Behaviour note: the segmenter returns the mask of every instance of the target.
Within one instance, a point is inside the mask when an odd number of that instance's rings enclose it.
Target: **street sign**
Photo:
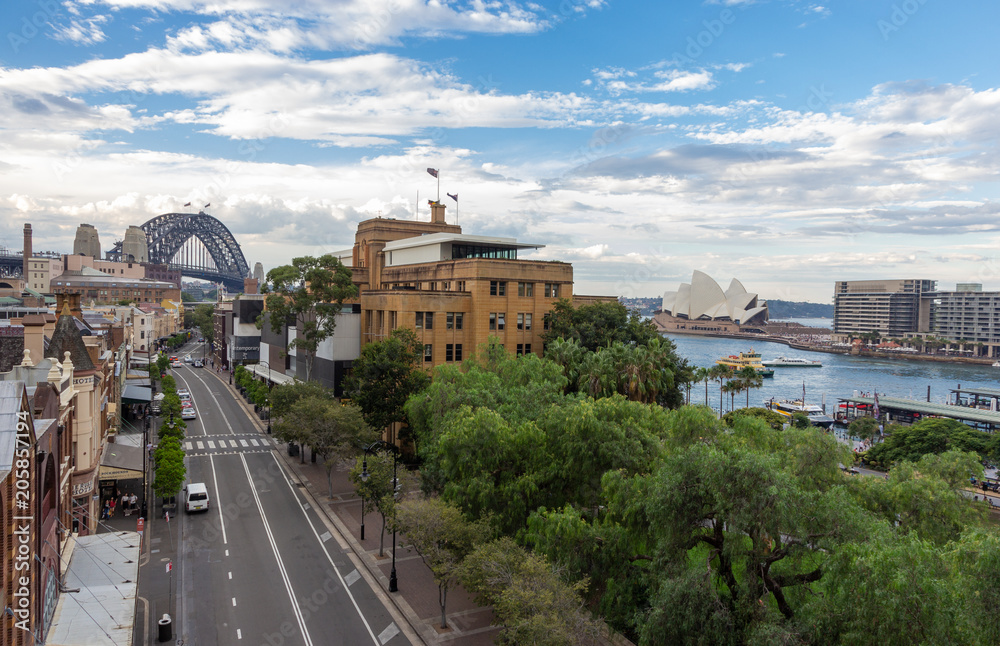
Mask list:
[[[169,573],[171,572],[172,568],[172,561],[168,561],[166,564],[166,572]]]
[[[136,531],[141,533],[144,529],[144,518],[140,517],[137,520],[137,529]]]

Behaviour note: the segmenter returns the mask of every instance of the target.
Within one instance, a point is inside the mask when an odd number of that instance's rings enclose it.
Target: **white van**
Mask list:
[[[209,507],[209,497],[207,489],[204,483],[191,483],[184,486],[185,496],[185,509],[188,513],[201,510],[208,511]]]

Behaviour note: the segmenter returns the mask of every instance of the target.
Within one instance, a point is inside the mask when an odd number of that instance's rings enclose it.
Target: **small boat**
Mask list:
[[[827,429],[831,427],[835,422],[833,418],[827,415],[820,406],[814,405],[807,405],[801,400],[785,400],[777,402],[772,400],[767,402],[767,408],[790,419],[795,413],[803,413],[807,415],[811,424],[815,426]]]
[[[1000,361],[997,361],[990,365],[995,368],[1000,368]]]
[[[737,355],[730,355],[717,360],[716,364],[729,366],[737,371],[741,370],[747,367],[753,367],[763,377],[773,377],[775,371],[764,366],[761,361],[761,355],[757,353],[751,348],[749,352],[741,352]]]
[[[780,356],[773,360],[762,361],[762,365],[769,367],[822,367],[822,363],[817,360],[809,360],[804,358]]]

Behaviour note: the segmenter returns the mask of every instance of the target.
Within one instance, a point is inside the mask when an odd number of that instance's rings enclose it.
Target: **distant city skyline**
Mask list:
[[[671,291],[698,269],[723,282],[735,275],[762,298],[831,303],[836,280],[919,278],[937,280],[943,290],[965,281],[1000,290],[1000,209],[997,198],[1000,126],[1000,47],[993,33],[1000,11],[996,2],[875,1],[842,6],[795,0],[712,0],[696,3],[635,3],[593,0],[522,2],[393,0],[13,0],[0,7],[4,36],[0,43],[0,245],[19,250],[23,223],[33,223],[35,249],[70,250],[79,223],[95,225],[105,251],[132,226],[163,213],[205,210],[229,226],[249,261],[270,269],[297,257],[351,248],[357,221],[377,216],[430,219],[426,201],[439,197],[466,233],[512,237],[546,246],[521,257],[573,262],[577,293],[640,297]]]

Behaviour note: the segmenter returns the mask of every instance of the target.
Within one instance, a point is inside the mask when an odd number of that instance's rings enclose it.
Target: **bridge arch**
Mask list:
[[[250,269],[241,249],[229,229],[219,220],[202,212],[197,214],[171,213],[158,215],[140,226],[145,234],[151,263],[164,264],[181,271],[186,276],[224,283],[231,291],[242,291],[244,278],[250,274]],[[175,255],[185,242],[193,237],[199,239],[210,255],[215,267],[206,267],[182,265],[172,262]],[[122,242],[117,242],[107,256],[111,260],[122,260]]]

